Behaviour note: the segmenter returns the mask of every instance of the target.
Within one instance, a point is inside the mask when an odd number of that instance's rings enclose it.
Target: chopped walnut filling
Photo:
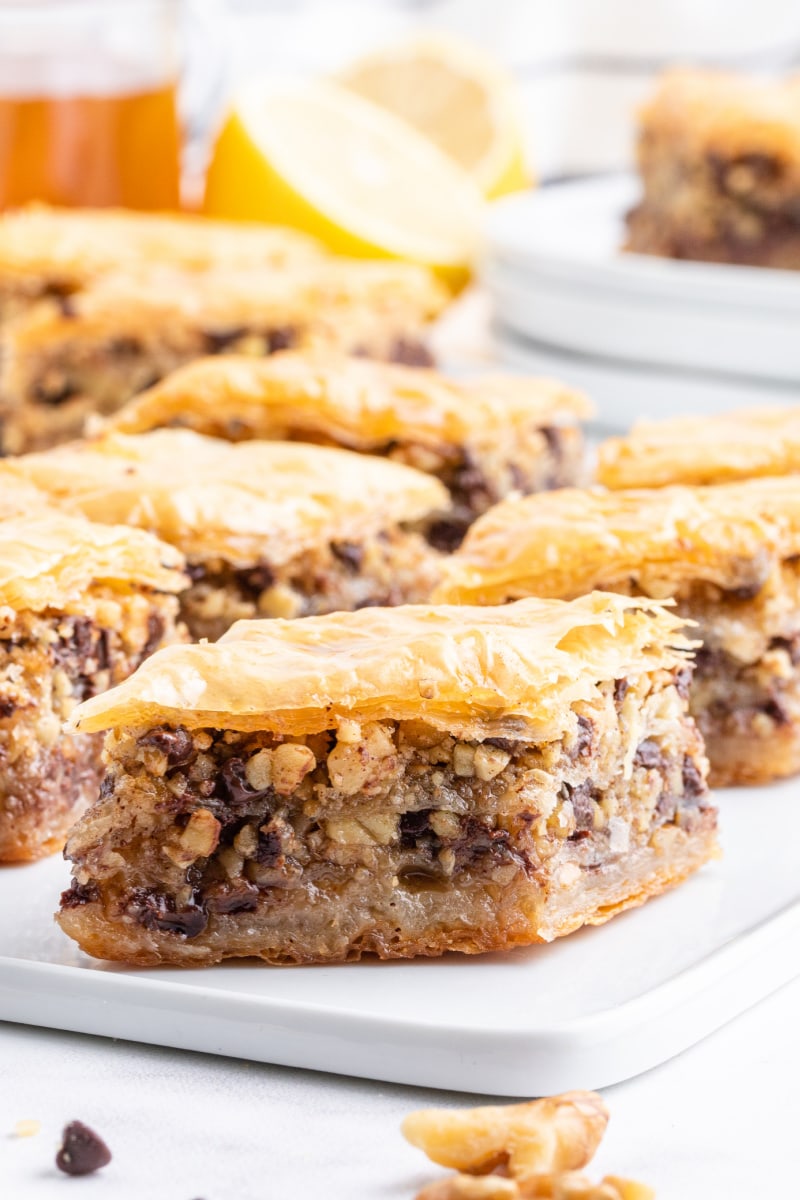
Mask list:
[[[66,737],[61,728],[77,704],[125,678],[164,641],[174,640],[177,603],[174,597],[120,592],[100,588],[84,599],[83,612],[73,614],[18,612],[0,607],[0,860],[35,857],[52,851],[64,836],[69,825],[95,793],[99,777],[102,739],[96,736]]]
[[[490,905],[520,885],[565,894],[583,877],[610,868],[623,874],[626,857],[654,846],[665,829],[686,837],[714,827],[714,812],[709,806],[701,741],[685,714],[684,673],[661,670],[643,678],[604,685],[600,701],[579,705],[571,726],[559,740],[541,743],[493,738],[480,741],[458,739],[421,721],[341,722],[336,730],[288,740],[272,733],[162,727],[113,732],[106,742],[107,773],[101,801],[69,840],[68,853],[76,864],[74,889],[63,898],[66,909],[97,902],[96,886],[112,918],[160,932],[210,938],[233,913],[279,910],[290,898],[317,905],[373,879],[384,903],[414,907],[480,890]],[[302,941],[302,920],[294,938]]]
[[[800,560],[792,558],[776,562],[765,554],[739,562],[737,585],[726,589],[697,579],[671,588],[678,612],[694,623],[693,633],[703,643],[696,653],[694,676],[688,706],[704,737],[711,766],[711,786],[766,781],[800,771],[800,575]],[[632,582],[608,583],[608,589],[634,595],[641,593]]]
[[[12,340],[0,376],[1,454],[17,454],[44,449],[82,435],[89,416],[112,414],[141,390],[148,388],[185,363],[202,356],[231,352],[261,357],[297,345],[314,344],[316,340],[341,342],[346,350],[358,349],[348,343],[347,330],[319,331],[312,322],[306,330],[285,325],[265,328],[257,326],[204,329],[176,326],[167,332],[157,326],[140,336],[120,335],[102,341],[83,336],[39,346],[37,354],[15,353]],[[426,360],[421,365],[431,365],[421,339],[396,337],[391,328],[376,329],[368,346],[368,356],[401,362],[417,356]]]
[[[276,567],[264,562],[237,569],[220,559],[189,565],[193,583],[181,598],[182,615],[193,637],[217,640],[236,620],[257,617],[293,618],[336,611],[348,611],[369,606],[388,606],[426,601],[437,581],[439,556],[417,531],[397,528],[376,534],[358,543],[344,540],[320,545],[290,562]]]
[[[395,443],[383,451],[394,460],[437,476],[448,489],[452,498],[452,509],[431,522],[427,532],[432,545],[446,553],[457,549],[472,522],[494,504],[515,492],[525,494],[581,483],[584,470],[583,436],[578,426],[541,427],[533,425],[521,434],[515,430],[513,443],[501,438],[472,447],[443,446],[437,450],[413,443]]]

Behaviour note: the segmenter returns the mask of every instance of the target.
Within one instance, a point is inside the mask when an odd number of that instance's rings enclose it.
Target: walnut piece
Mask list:
[[[295,791],[307,774],[315,768],[316,762],[314,754],[307,746],[291,743],[283,743],[272,750],[271,771],[272,785],[278,795],[288,796]]]
[[[579,1172],[592,1158],[604,1134],[609,1114],[599,1094],[578,1091],[517,1105],[480,1107],[469,1110],[422,1110],[410,1115],[403,1123],[402,1132],[411,1143],[421,1148],[435,1163],[456,1168],[459,1173],[434,1182],[419,1192],[415,1200],[654,1200],[655,1192],[642,1183],[610,1175],[596,1184]]]
[[[186,825],[175,840],[165,846],[164,852],[176,866],[189,866],[198,859],[210,856],[217,847],[222,826],[209,809],[201,808],[192,813]]]
[[[407,1140],[424,1151],[434,1162],[463,1172],[484,1174],[502,1166],[513,1179],[523,1180],[531,1176],[580,1169],[592,1158],[603,1136],[608,1120],[608,1110],[597,1093],[578,1091],[517,1105],[483,1107],[466,1110],[422,1110],[412,1114],[403,1122],[402,1130]]]
[[[416,1200],[655,1200],[655,1191],[646,1185],[618,1177],[607,1176],[597,1185],[582,1174],[569,1172],[562,1174],[545,1174],[533,1176],[521,1181],[497,1174],[481,1175],[459,1174],[449,1176],[423,1188],[417,1195]]]

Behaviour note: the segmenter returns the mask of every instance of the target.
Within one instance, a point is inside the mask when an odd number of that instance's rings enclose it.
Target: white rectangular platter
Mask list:
[[[346,966],[278,969],[247,961],[203,970],[130,970],[96,962],[79,952],[51,921],[59,893],[68,883],[68,867],[58,858],[31,866],[0,869],[0,1019],[402,1083],[484,1093],[527,1096],[578,1087],[603,1087],[644,1071],[685,1049],[800,973],[800,781],[718,793],[725,854],[682,887],[599,928],[589,929],[551,945],[500,955],[393,963],[365,962]]]

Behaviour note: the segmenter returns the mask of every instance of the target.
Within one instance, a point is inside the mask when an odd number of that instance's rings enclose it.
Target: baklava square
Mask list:
[[[285,621],[242,621],[217,643],[168,648],[147,661],[130,681],[77,709],[71,725],[77,732],[106,732],[106,774],[98,801],[71,834],[67,850],[75,876],[58,915],[62,928],[92,955],[140,964],[198,965],[251,955],[275,964],[350,961],[369,953],[385,958],[494,951],[546,941],[609,918],[681,881],[716,853],[715,811],[709,803],[702,739],[687,711],[685,684],[691,655],[678,618],[654,603],[598,593],[570,603],[534,599],[499,608],[412,606]]]
[[[47,447],[81,435],[89,416],[111,414],[134,395],[189,360],[226,351],[262,356],[288,348],[338,348],[369,357],[431,363],[424,342],[427,323],[441,311],[448,296],[430,271],[412,264],[327,258],[313,264],[270,271],[217,269],[195,273],[156,269],[107,275],[64,300],[42,300],[0,328],[0,453],[15,454]]]
[[[0,215],[0,322],[17,315],[37,301],[48,297],[69,307],[69,297],[88,286],[102,276],[114,272],[138,272],[147,267],[168,264],[177,269],[194,272],[220,267],[249,270],[258,267],[266,270],[313,262],[326,254],[318,243],[297,231],[258,224],[222,221],[186,214],[158,214],[119,209],[62,209],[36,204]]]
[[[432,370],[366,360],[331,351],[284,352],[262,360],[237,355],[205,358],[184,366],[127,404],[108,424],[117,431],[134,434],[161,427],[181,427],[237,442],[251,438],[308,441],[385,457],[434,474],[450,492],[450,507],[430,531],[431,540],[443,551],[455,548],[473,519],[515,490],[524,493],[584,482],[584,443],[579,422],[593,413],[585,396],[553,380],[496,375],[454,379]]]
[[[678,69],[665,72],[639,114],[638,161],[644,196],[627,217],[627,250],[682,259],[800,269],[800,76],[782,80],[763,80],[721,71]]]
[[[95,520],[144,527],[184,553],[191,584],[181,595],[181,612],[192,636],[216,638],[238,619],[257,616],[295,617],[380,604],[396,604],[426,600],[437,579],[441,556],[427,541],[423,532],[448,505],[448,492],[435,477],[385,459],[310,444],[255,441],[233,444],[184,430],[159,430],[139,435],[111,435],[0,463],[0,479],[20,479],[46,492],[57,505]]]
[[[769,476],[800,474],[800,406],[764,406],[711,416],[684,416],[661,420],[637,422],[627,434],[605,440],[599,447],[597,473],[599,483],[610,488],[660,487],[672,484],[705,485]]]
[[[445,564],[443,582],[435,596],[442,601],[495,604],[529,595],[567,599],[601,588],[631,596],[674,597],[678,614],[692,624],[691,634],[701,640],[690,695],[690,710],[705,738],[714,785],[761,783],[800,771],[800,479],[791,476],[704,487],[671,487],[651,490],[583,491],[569,489],[501,504],[475,523],[459,552]]]
[[[32,860],[61,848],[68,828],[98,791],[102,739],[92,735],[67,736],[62,727],[78,703],[122,681],[153,651],[179,638],[176,594],[185,584],[180,553],[144,532],[123,527],[99,525],[40,506],[25,513],[14,513],[12,501],[0,505],[0,691],[0,862]]]

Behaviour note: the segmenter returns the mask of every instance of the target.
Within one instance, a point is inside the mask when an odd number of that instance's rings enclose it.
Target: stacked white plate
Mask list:
[[[616,176],[566,183],[503,199],[491,207],[483,280],[491,299],[498,356],[512,365],[557,375],[590,391],[598,404],[601,425],[624,426],[636,418],[686,412],[717,412],[746,404],[800,402],[800,272],[669,260],[622,253],[625,212],[635,203],[638,186],[633,178]]]

